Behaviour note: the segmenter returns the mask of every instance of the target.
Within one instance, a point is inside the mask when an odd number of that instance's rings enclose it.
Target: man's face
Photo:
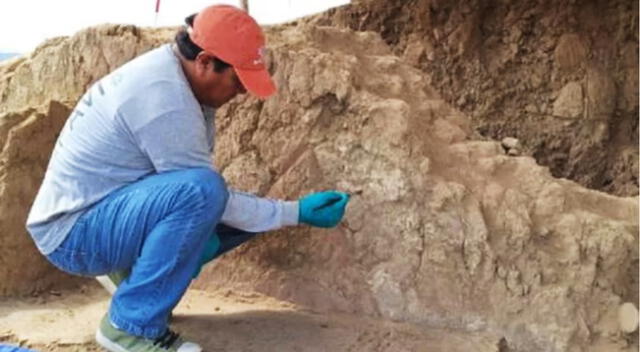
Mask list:
[[[240,81],[235,71],[232,67],[228,67],[220,72],[215,72],[212,57],[205,53],[201,53],[196,60],[196,74],[194,87],[194,92],[200,103],[217,109],[232,99],[237,95],[246,93],[246,90]]]

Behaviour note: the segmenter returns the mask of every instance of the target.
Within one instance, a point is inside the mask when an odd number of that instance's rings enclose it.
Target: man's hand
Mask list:
[[[313,193],[304,197],[299,200],[299,222],[318,227],[328,228],[337,226],[344,214],[346,206],[350,198],[348,194],[336,191],[327,191],[325,192]]]

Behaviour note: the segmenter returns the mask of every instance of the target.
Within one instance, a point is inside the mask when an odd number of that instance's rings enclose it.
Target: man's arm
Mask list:
[[[141,149],[151,162],[156,172],[162,172],[197,167],[213,168],[206,135],[205,121],[198,111],[180,110],[166,112],[134,130],[134,134]],[[276,229],[286,226],[298,224],[298,203],[258,197],[244,192],[229,190],[229,196],[226,209],[222,217],[222,223],[249,232],[262,232]]]
[[[156,172],[161,172],[196,167],[207,167],[213,169],[204,117],[201,110],[184,108],[186,109],[171,109],[131,129],[142,151],[150,160]],[[323,227],[334,227],[341,218],[348,199],[348,195],[338,195],[334,192],[324,192],[304,198],[300,201],[284,201],[257,197],[246,193],[230,190],[226,208],[221,221],[225,224],[249,232],[262,232],[300,223]],[[145,102],[138,102],[137,109]],[[341,201],[336,204],[336,196]]]
[[[278,229],[285,226],[297,225],[299,216],[299,206],[297,201],[285,201],[266,198],[261,198],[247,193],[231,190],[229,190],[229,198],[221,222],[235,228],[250,232],[263,232]]]

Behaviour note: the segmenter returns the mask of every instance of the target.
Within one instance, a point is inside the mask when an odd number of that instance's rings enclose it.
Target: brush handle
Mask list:
[[[338,197],[330,199],[325,203],[315,207],[314,210],[319,210],[330,206],[338,202],[343,198],[341,197]]]

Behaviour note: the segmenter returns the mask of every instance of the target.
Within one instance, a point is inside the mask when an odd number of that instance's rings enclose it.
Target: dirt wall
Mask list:
[[[447,102],[470,116],[474,129],[484,137],[499,140],[505,137],[517,137],[523,145],[522,151],[550,169],[554,176],[571,179],[587,187],[618,195],[638,195],[638,2],[629,0],[538,1],[420,0],[401,1],[357,0],[351,5],[333,10],[314,19],[312,23],[343,26],[357,30],[377,31],[397,54],[426,73],[426,79]]]
[[[586,189],[571,181],[557,179],[528,156],[510,156],[500,142],[477,140],[469,116],[447,103],[429,83],[429,76],[400,58],[376,33],[304,24],[269,28],[271,70],[280,89],[277,97],[264,101],[243,95],[218,111],[215,165],[234,188],[280,198],[295,199],[310,191],[334,188],[353,194],[343,226],[330,230],[299,227],[266,234],[207,268],[195,286],[259,291],[315,310],[348,312],[472,332],[490,332],[501,351],[631,351],[638,333],[624,333],[616,322],[617,310],[623,302],[638,302],[638,198],[613,196]],[[0,165],[0,209],[19,208],[15,213],[0,213],[1,241],[16,245],[0,253],[10,270],[0,271],[1,292],[15,292],[48,282],[50,270],[25,238],[24,217],[45,166],[45,157],[65,114],[90,83],[132,57],[172,37],[168,32],[159,34],[132,27],[107,26],[86,30],[75,36],[52,41],[9,70],[3,66],[1,122],[9,127],[2,154],[12,162]]]
[[[280,94],[264,102],[245,96],[217,112],[218,137],[215,162],[232,186],[289,200],[311,191],[335,187],[353,194],[344,225],[334,230],[299,228],[268,234],[207,269],[198,286],[206,288],[224,287],[256,290],[323,311],[345,311],[470,331],[489,331],[503,337],[495,343],[516,351],[621,351],[630,349],[638,335],[620,333],[616,320],[617,308],[625,301],[638,302],[638,198],[619,198],[587,189],[569,181],[556,179],[530,157],[510,157],[499,142],[475,140],[469,117],[445,102],[421,71],[407,64],[373,33],[305,25],[276,28],[270,32],[273,68]]]

